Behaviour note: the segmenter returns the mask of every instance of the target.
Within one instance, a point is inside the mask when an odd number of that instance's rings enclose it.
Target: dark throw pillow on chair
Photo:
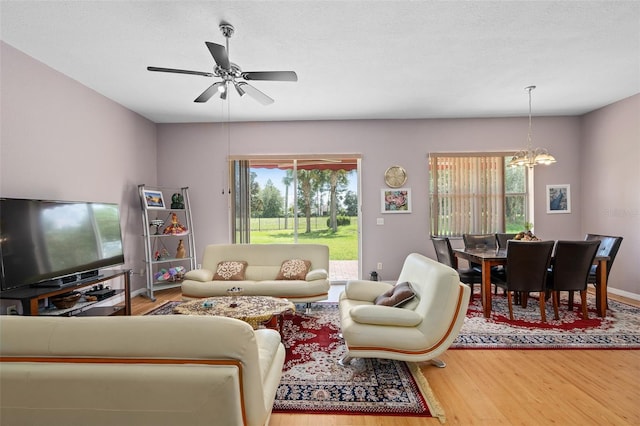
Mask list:
[[[405,303],[409,301],[415,297],[415,293],[412,288],[409,282],[404,282],[396,285],[383,294],[377,297],[374,302],[377,305],[389,306],[396,307],[400,307]]]

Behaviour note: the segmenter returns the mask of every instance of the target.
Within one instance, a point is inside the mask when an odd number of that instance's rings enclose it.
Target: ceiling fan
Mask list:
[[[253,86],[242,80],[253,81],[263,80],[274,81],[297,81],[297,74],[293,71],[242,71],[238,65],[229,61],[229,38],[234,34],[234,27],[230,24],[222,22],[219,27],[226,40],[226,47],[212,42],[205,42],[216,63],[213,72],[206,72],[148,66],[147,70],[152,71],[196,75],[207,77],[217,77],[223,80],[213,83],[193,101],[199,103],[207,102],[213,95],[219,95],[221,99],[225,100],[232,85],[240,96],[247,94],[263,105],[273,104],[274,100]]]

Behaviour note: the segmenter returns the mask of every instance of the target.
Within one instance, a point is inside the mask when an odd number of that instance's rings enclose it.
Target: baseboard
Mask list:
[[[136,290],[131,293],[131,298],[135,297],[139,295],[146,295],[147,291],[146,288],[142,288]]]
[[[626,291],[610,287],[607,287],[607,292],[610,293],[620,296],[628,298],[633,300],[640,301],[640,294],[633,293]]]

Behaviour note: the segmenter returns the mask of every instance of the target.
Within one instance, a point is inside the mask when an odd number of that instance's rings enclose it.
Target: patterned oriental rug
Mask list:
[[[427,381],[416,364],[390,360],[372,359],[354,359],[349,366],[342,367],[337,362],[345,353],[344,341],[340,338],[339,315],[337,303],[313,303],[311,315],[298,314],[286,316],[283,326],[284,343],[287,353],[281,381],[272,412],[293,413],[388,415],[436,417],[445,422],[444,412],[431,390]],[[172,314],[173,307],[182,302],[167,302],[147,315]],[[304,313],[304,305],[299,305],[297,310]]]
[[[582,318],[580,296],[575,297],[573,311],[567,310],[567,292],[561,293],[559,309],[559,320],[555,320],[551,300],[547,301],[546,308],[547,322],[542,324],[537,295],[530,297],[527,309],[513,303],[514,321],[510,321],[506,296],[500,294],[492,296],[492,314],[489,319],[483,318],[480,295],[477,291],[473,300],[469,306],[465,322],[451,349],[640,349],[640,308],[609,299],[606,319],[597,316],[595,306],[595,295],[588,294],[587,304],[589,319]]]

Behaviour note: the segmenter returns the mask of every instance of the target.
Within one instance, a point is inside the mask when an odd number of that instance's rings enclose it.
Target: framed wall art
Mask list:
[[[570,184],[563,184],[561,185],[546,185],[546,211],[548,214],[561,213],[571,213],[571,207]]]
[[[165,204],[162,192],[155,190],[148,190],[144,189],[143,192],[145,207],[148,209],[166,209]]]
[[[395,189],[381,189],[381,213],[411,213],[411,188],[399,188]]]

